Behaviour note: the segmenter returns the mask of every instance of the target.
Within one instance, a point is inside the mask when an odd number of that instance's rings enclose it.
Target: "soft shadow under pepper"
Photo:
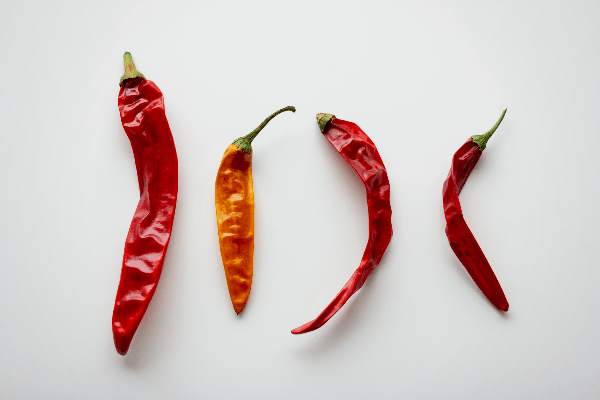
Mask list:
[[[493,128],[485,134],[472,136],[454,155],[448,176],[443,186],[443,200],[444,212],[447,224],[446,231],[450,246],[476,284],[493,305],[502,311],[508,311],[509,305],[502,289],[489,263],[466,223],[464,219],[459,199],[459,194],[486,147],[486,143],[499,126],[506,112],[506,108]]]
[[[302,334],[318,329],[337,313],[351,296],[362,287],[369,275],[379,263],[392,237],[390,194],[390,187],[386,169],[376,147],[369,137],[354,123],[338,119],[330,114],[317,114],[317,121],[323,134],[346,161],[355,169],[365,186],[368,205],[369,223],[369,238],[360,264],[350,279],[334,299],[321,313],[317,318],[293,330],[292,334]]]

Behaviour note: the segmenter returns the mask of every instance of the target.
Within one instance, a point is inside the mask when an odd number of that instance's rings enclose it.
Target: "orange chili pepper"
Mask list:
[[[240,315],[248,300],[251,288],[253,272],[254,230],[254,204],[252,170],[252,150],[251,143],[261,130],[277,115],[286,111],[296,111],[292,105],[281,109],[271,115],[266,119],[251,133],[237,139],[226,149],[217,174],[215,186],[215,201],[220,250],[229,292],[232,304],[236,313]]]

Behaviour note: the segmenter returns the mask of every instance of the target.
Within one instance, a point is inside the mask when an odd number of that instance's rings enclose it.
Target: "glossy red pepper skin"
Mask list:
[[[177,199],[178,183],[178,160],[172,135],[165,114],[163,95],[154,83],[141,77],[123,80],[118,99],[118,104],[123,127],[131,143],[135,159],[140,192],[140,199],[131,223],[125,246],[121,276],[116,298],[112,321],[114,341],[117,352],[122,355],[126,354],[135,333],[155,292],[162,269],[171,234]]]
[[[483,293],[495,307],[502,311],[508,311],[509,305],[502,289],[489,263],[465,221],[463,215],[459,199],[459,195],[470,174],[482,155],[482,150],[472,137],[460,147],[453,157],[450,171],[443,187],[443,204],[446,221],[446,233],[450,246],[469,274]],[[489,135],[488,140],[503,118],[504,113]]]
[[[354,168],[365,185],[369,218],[369,239],[359,266],[346,284],[334,299],[321,313],[317,318],[293,330],[292,334],[300,334],[309,332],[317,329],[324,325],[332,316],[336,314],[351,296],[362,287],[369,275],[379,263],[392,237],[390,194],[390,187],[386,169],[375,145],[367,135],[354,123],[338,119],[328,114],[318,114],[317,118],[322,128],[324,135],[345,160]],[[322,124],[323,118],[332,118],[327,122]]]

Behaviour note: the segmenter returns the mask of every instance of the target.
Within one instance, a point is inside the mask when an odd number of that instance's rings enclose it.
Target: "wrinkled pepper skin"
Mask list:
[[[498,126],[504,117],[504,113],[493,129],[485,135],[480,135],[479,138],[488,135],[483,142],[476,136],[469,138],[453,156],[451,168],[443,187],[443,203],[446,222],[446,233],[450,246],[469,274],[483,293],[495,307],[502,311],[508,311],[509,305],[497,278],[484,254],[466,223],[463,215],[459,199],[459,195],[470,174],[479,160],[486,143]]]
[[[390,193],[390,186],[386,169],[375,145],[367,135],[354,123],[338,119],[330,114],[318,114],[317,119],[324,135],[345,160],[353,167],[365,185],[368,206],[369,224],[369,239],[359,266],[346,284],[333,300],[321,313],[317,318],[293,330],[292,334],[302,334],[318,329],[340,310],[350,297],[361,288],[371,272],[378,265],[386,250],[392,236]]]
[[[215,186],[215,200],[219,242],[229,293],[234,310],[238,314],[242,312],[248,300],[252,284],[253,270],[254,236],[254,201],[252,171],[252,154],[245,152],[232,143],[226,150],[217,174]]]
[[[230,298],[235,312],[240,315],[246,305],[250,294],[253,275],[254,235],[254,202],[252,168],[252,148],[251,144],[261,130],[277,115],[286,111],[296,112],[294,106],[288,106],[277,111],[264,120],[254,131],[235,140],[226,150],[217,173],[215,184],[215,206],[220,250]]]
[[[126,354],[137,329],[155,292],[161,273],[170,238],[176,206],[178,187],[178,160],[172,135],[165,114],[163,95],[154,83],[139,76],[122,81],[119,95],[118,104],[123,127],[130,141],[134,155],[140,192],[140,199],[131,223],[125,245],[121,276],[114,308],[112,322],[114,341],[117,352],[122,355]]]

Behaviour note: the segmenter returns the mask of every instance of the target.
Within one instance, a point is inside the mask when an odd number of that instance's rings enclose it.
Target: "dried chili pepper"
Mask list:
[[[121,276],[115,303],[112,322],[115,346],[118,353],[122,355],[126,354],[135,333],[155,292],[162,269],[171,234],[177,199],[178,183],[178,160],[172,135],[165,114],[163,95],[157,86],[137,71],[130,53],[126,52],[124,56],[125,73],[120,80],[120,88],[118,103],[122,125],[131,143],[134,155],[140,192],[140,199],[131,223],[125,246]]]
[[[386,169],[374,143],[356,124],[338,119],[330,114],[317,114],[317,119],[320,129],[328,140],[342,156],[356,171],[365,185],[368,205],[369,221],[369,239],[360,264],[350,279],[334,299],[317,318],[293,330],[292,334],[300,334],[310,332],[324,325],[346,302],[353,294],[361,288],[371,272],[379,263],[392,237],[390,194],[390,187]]]
[[[235,140],[226,150],[222,159],[217,175],[215,185],[215,197],[216,213],[220,250],[230,297],[235,312],[240,315],[248,300],[252,284],[253,270],[254,230],[254,203],[252,169],[252,150],[251,143],[262,129],[277,115],[286,111],[297,111],[292,105],[278,110],[267,118],[252,132]]]
[[[450,171],[443,187],[443,203],[445,216],[447,224],[446,232],[451,248],[482,292],[496,308],[502,311],[508,311],[509,306],[503,291],[489,263],[466,223],[463,216],[459,199],[459,195],[466,181],[480,158],[488,140],[497,129],[504,117],[506,110],[505,109],[496,124],[485,134],[472,136],[454,155]]]

